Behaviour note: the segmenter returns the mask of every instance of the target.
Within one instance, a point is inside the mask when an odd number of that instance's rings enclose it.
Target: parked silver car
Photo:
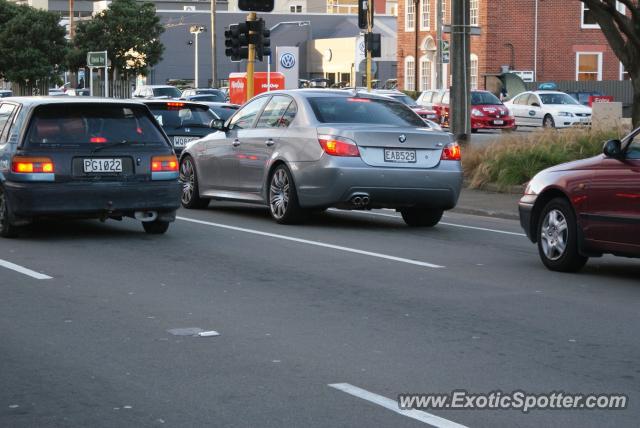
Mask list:
[[[460,148],[451,135],[428,128],[415,112],[403,104],[382,96],[339,90],[298,89],[261,94],[247,103],[224,123],[216,121],[217,131],[187,145],[180,158],[180,175],[182,183],[182,205],[187,208],[206,208],[210,199],[231,200],[267,204],[273,218],[280,223],[293,223],[301,221],[309,211],[333,207],[349,209],[394,208],[400,212],[409,226],[434,226],[440,221],[443,211],[456,206],[462,183]]]

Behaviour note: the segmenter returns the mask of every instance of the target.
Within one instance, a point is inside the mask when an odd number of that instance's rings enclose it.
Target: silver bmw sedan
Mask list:
[[[264,93],[252,99],[225,122],[217,121],[213,125],[216,131],[187,145],[180,158],[180,177],[182,184],[182,205],[187,208],[205,208],[211,199],[267,204],[276,222],[287,224],[301,222],[310,211],[329,208],[352,209],[392,208],[400,212],[408,226],[434,226],[439,222],[444,211],[456,206],[462,183],[461,152],[451,135],[431,129],[410,107],[386,97],[352,91],[302,89]]]

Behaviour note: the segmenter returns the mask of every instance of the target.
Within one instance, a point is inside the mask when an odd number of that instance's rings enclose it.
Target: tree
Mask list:
[[[632,111],[632,119],[634,128],[640,126],[640,0],[580,0],[587,6],[606,37],[613,51],[623,65],[631,79],[634,92]],[[619,8],[618,3],[624,5],[626,8]]]
[[[74,41],[74,48],[69,57],[69,64],[73,67],[80,67],[86,65],[86,54],[90,51],[107,51],[113,69],[124,75],[146,74],[149,68],[159,62],[162,58],[163,46],[159,39],[164,29],[152,3],[139,3],[135,0],[114,0],[108,8],[97,15],[91,21],[83,22],[78,25]]]
[[[67,53],[67,42],[65,38],[65,29],[59,25],[60,18],[57,14],[32,8],[33,7],[8,5],[4,0],[0,0],[0,77],[18,83],[35,82],[36,80],[50,78],[57,75]]]

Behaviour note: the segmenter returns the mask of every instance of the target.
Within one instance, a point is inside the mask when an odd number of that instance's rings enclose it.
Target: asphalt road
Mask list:
[[[636,427],[640,418],[639,261],[609,257],[593,260],[580,275],[562,275],[545,270],[515,221],[450,214],[433,230],[408,229],[393,211],[322,213],[303,226],[281,226],[272,222],[264,208],[215,203],[205,211],[183,211],[165,236],[148,236],[135,221],[43,223],[29,229],[19,240],[0,240],[0,364],[0,427],[418,427],[422,426],[515,427]],[[425,413],[400,414],[384,407],[384,397],[395,400],[400,393],[442,393],[458,389],[480,392],[523,390],[527,392],[624,393],[630,397],[627,410],[533,410],[526,414],[516,410],[429,410]],[[179,336],[168,331],[182,328],[216,330],[220,337]],[[36,280],[37,272],[52,278]]]

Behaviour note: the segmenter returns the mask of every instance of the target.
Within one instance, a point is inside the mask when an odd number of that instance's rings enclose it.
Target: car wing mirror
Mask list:
[[[226,131],[225,123],[224,120],[220,119],[214,119],[209,123],[210,128],[215,129],[221,131]]]
[[[610,158],[619,159],[623,157],[622,148],[622,144],[620,140],[613,139],[605,142],[603,148],[603,153],[606,157]]]

